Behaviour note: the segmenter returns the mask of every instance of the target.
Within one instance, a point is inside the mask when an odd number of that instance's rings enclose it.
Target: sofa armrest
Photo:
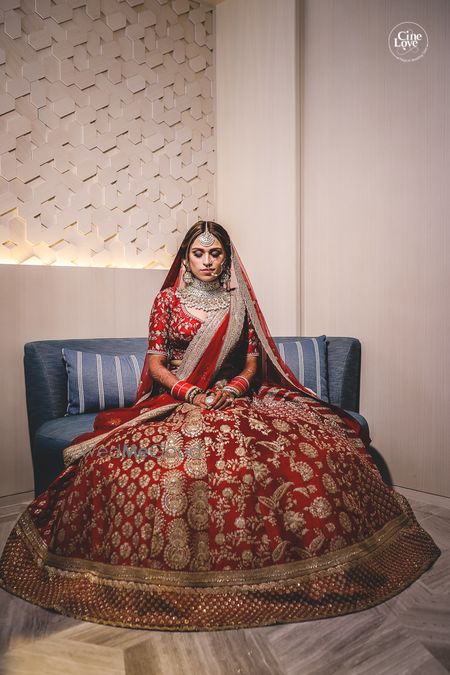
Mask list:
[[[349,337],[327,337],[328,355],[328,373],[330,402],[339,406],[344,409],[359,412],[360,394],[361,352],[361,344],[358,339]]]

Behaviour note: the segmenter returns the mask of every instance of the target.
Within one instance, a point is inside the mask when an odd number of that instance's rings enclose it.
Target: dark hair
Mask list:
[[[195,223],[187,232],[180,246],[181,257],[186,258],[190,244],[194,241],[194,239],[204,232],[205,232],[207,222],[209,231],[220,241],[225,251],[226,257],[226,267],[230,266],[231,258],[231,245],[230,238],[226,230],[219,224],[213,221],[206,221],[200,220]]]

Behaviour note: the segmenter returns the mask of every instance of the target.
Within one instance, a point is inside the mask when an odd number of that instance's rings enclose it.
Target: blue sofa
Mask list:
[[[92,430],[96,413],[64,416],[67,408],[67,376],[61,348],[114,354],[145,353],[147,346],[147,338],[97,338],[95,339],[50,340],[29,342],[24,346],[24,364],[29,432],[34,473],[35,495],[41,494],[63,469],[63,450],[79,434]],[[367,422],[359,413],[359,401],[361,345],[358,339],[347,337],[327,337],[327,361],[330,402],[339,406],[350,413],[363,424],[365,434],[369,432]],[[275,342],[284,344],[297,338],[275,338]]]

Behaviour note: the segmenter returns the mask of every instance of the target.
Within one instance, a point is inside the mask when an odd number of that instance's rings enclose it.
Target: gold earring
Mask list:
[[[185,267],[185,271],[183,274],[183,280],[186,285],[192,284],[193,280],[193,276],[188,264],[187,261],[183,261],[183,263]]]

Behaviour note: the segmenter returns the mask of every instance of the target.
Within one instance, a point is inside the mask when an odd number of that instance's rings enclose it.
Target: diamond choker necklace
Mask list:
[[[190,307],[210,311],[228,307],[230,302],[230,295],[221,285],[219,278],[212,281],[204,281],[194,277],[192,282],[182,289],[178,288],[176,293],[185,307]]]

